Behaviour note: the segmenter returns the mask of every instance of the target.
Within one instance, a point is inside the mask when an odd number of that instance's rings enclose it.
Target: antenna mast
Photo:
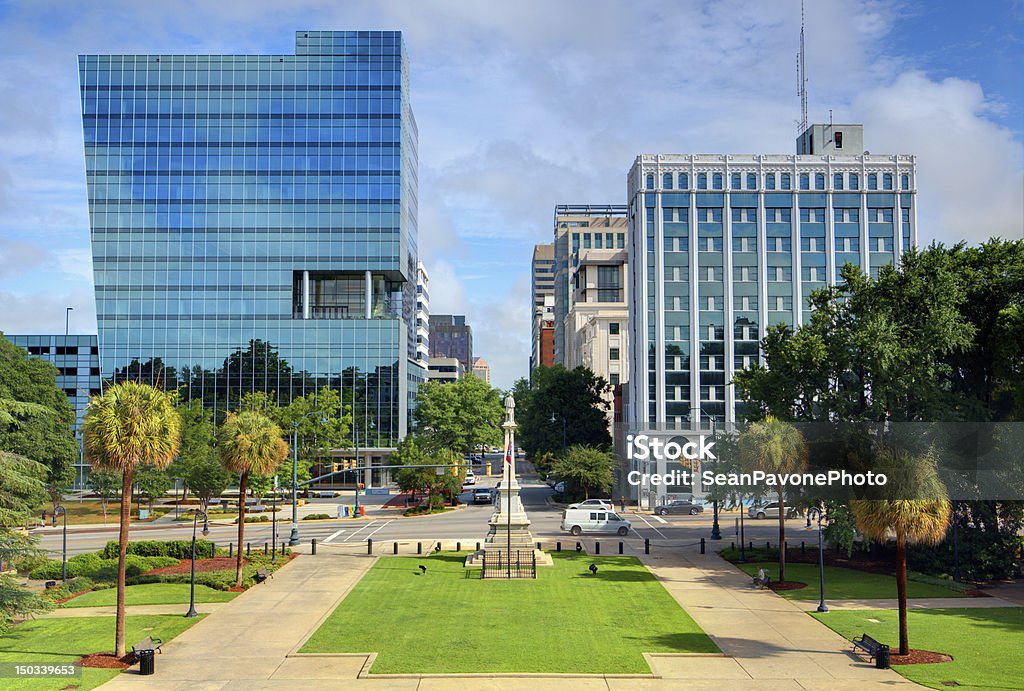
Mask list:
[[[798,132],[803,133],[808,128],[808,116],[807,83],[805,65],[806,61],[804,27],[804,2],[802,0],[801,5],[801,17],[800,48],[797,62],[798,70],[798,93],[800,98],[801,114],[801,118]]]

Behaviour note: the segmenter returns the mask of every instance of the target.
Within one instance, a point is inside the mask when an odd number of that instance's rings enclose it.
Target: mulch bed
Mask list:
[[[234,569],[236,565],[236,557],[214,557],[216,558],[197,559],[195,563],[195,569],[197,573],[227,570]],[[181,560],[178,565],[157,568],[146,572],[142,575],[160,575],[189,574],[191,571],[191,560]],[[247,564],[247,560],[243,558],[243,566]]]
[[[894,665],[924,664],[948,662],[953,660],[952,656],[936,652],[924,650],[910,649],[909,654],[905,656],[894,653],[890,653],[890,662]]]
[[[126,669],[134,664],[134,654],[130,653],[121,658],[117,658],[113,653],[94,653],[80,658],[78,662],[83,667],[114,669]]]
[[[776,581],[769,583],[768,587],[774,591],[784,591],[799,590],[807,587],[807,584],[802,582],[788,581]]]

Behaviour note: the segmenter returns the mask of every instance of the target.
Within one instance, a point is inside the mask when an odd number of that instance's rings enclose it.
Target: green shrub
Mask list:
[[[105,559],[98,553],[87,553],[74,556],[68,559],[67,569],[69,578],[86,577],[96,581],[116,581],[117,573],[117,558]],[[145,557],[131,554],[126,556],[126,576],[138,575],[152,569],[177,564],[181,560],[171,557]],[[62,562],[58,560],[48,560],[47,564],[30,571],[29,578],[40,580],[50,580],[62,578]]]
[[[126,553],[146,557],[172,557],[179,560],[191,558],[192,545],[191,540],[173,540],[171,541],[144,541],[128,542]],[[197,558],[209,558],[213,556],[214,545],[211,541],[199,539],[196,543],[196,552]],[[118,542],[111,541],[107,543],[100,554],[105,559],[118,558]]]
[[[332,517],[326,513],[317,513],[315,514],[310,514],[303,517],[302,520],[322,520],[329,519]]]
[[[254,523],[258,523],[271,522],[271,517],[266,515],[247,515],[245,518],[245,524]],[[233,523],[237,524],[238,520],[236,517]]]
[[[43,598],[50,602],[54,602],[65,599],[77,594],[90,590],[94,588],[94,584],[90,579],[83,577],[69,579],[67,583],[62,584],[55,588],[44,591]]]
[[[49,559],[43,554],[22,557],[14,560],[11,565],[18,573],[27,574],[38,568],[48,565]]]

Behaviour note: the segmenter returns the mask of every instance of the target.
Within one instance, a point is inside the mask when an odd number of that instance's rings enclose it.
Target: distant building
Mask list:
[[[429,322],[429,349],[431,358],[448,357],[457,358],[461,364],[463,371],[471,371],[473,360],[473,343],[472,330],[464,315],[439,315],[430,315]]]
[[[553,362],[553,357],[544,362],[541,355],[542,329],[549,324],[553,327],[554,291],[555,265],[553,243],[535,245],[532,262],[531,281],[531,343],[530,372],[540,364],[550,366]]]
[[[80,439],[81,422],[91,396],[100,395],[102,387],[97,335],[5,335],[11,343],[28,351],[29,356],[47,360],[57,367],[57,387],[63,391],[76,413],[75,434]],[[80,488],[85,486],[88,476],[88,465],[81,457],[76,465],[75,486]]]
[[[474,359],[472,371],[473,375],[480,379],[486,383],[490,384],[490,367],[486,360],[480,357]]]
[[[457,381],[465,375],[465,370],[460,360],[454,357],[446,357],[440,356],[429,358],[428,380],[433,381],[437,381],[443,383],[449,383]]]
[[[554,337],[555,331],[553,318],[549,319],[545,319],[541,322],[539,343],[538,364],[550,367],[554,365]]]
[[[430,355],[429,344],[430,331],[429,316],[429,293],[428,289],[429,277],[423,262],[419,262],[417,267],[416,306],[415,326],[416,338],[416,354],[415,361],[425,372],[428,368]]]

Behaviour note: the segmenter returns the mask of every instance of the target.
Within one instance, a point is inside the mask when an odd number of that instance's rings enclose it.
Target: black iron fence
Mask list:
[[[533,550],[524,551],[516,550],[511,552],[502,552],[486,551],[483,557],[481,578],[486,579],[536,579],[536,557]]]

